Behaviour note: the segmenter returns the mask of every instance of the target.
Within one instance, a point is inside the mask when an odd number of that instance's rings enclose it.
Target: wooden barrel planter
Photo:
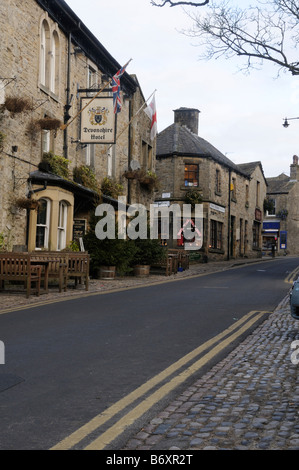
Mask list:
[[[103,279],[110,280],[115,278],[116,268],[115,266],[101,266],[99,270],[99,274],[101,279]]]
[[[135,266],[134,267],[134,275],[137,277],[148,277],[150,272],[150,265],[137,265]]]

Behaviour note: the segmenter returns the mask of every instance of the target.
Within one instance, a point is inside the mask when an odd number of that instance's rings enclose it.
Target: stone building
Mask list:
[[[298,156],[293,156],[293,161],[290,167],[290,176],[283,173],[276,177],[267,178],[268,187],[267,188],[267,195],[265,209],[265,215],[263,225],[263,251],[266,253],[271,253],[273,244],[277,254],[299,254],[299,175]]]
[[[0,56],[0,168],[2,179],[0,194],[0,234],[9,250],[16,246],[31,250],[47,248],[53,250],[62,249],[76,236],[82,236],[87,226],[90,212],[98,200],[98,195],[114,203],[120,191],[127,199],[128,203],[139,202],[148,206],[153,198],[153,192],[136,181],[130,181],[122,175],[133,165],[150,172],[155,170],[155,143],[150,140],[150,119],[142,110],[134,120],[136,113],[146,104],[137,76],[128,74],[131,63],[121,77],[122,110],[116,114],[116,137],[108,144],[85,142],[85,136],[80,125],[83,120],[82,103],[87,103],[94,97],[106,98],[112,123],[114,123],[113,111],[109,107],[112,99],[111,80],[124,64],[118,63],[63,0],[7,0],[0,4],[1,51]],[[108,116],[94,99],[93,114],[98,140],[103,138],[99,130]]]
[[[198,136],[198,124],[199,110],[190,108],[181,108],[174,111],[174,123],[157,135],[156,173],[160,180],[161,191],[156,197],[156,206],[190,203],[191,200],[203,203],[203,241],[202,246],[197,253],[192,252],[191,257],[205,259],[226,259],[240,257],[254,257],[261,256],[261,240],[263,208],[263,203],[266,192],[266,183],[261,163],[257,162],[252,164],[236,165],[207,141]],[[185,239],[170,240],[170,245],[174,247],[185,247]]]

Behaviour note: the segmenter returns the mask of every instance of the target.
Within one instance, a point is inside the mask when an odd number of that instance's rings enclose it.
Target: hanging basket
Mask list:
[[[36,210],[37,210],[40,204],[39,200],[27,198],[26,197],[22,197],[17,199],[16,199],[14,203],[15,206],[21,209]]]
[[[62,123],[59,119],[58,119],[46,117],[36,121],[36,123],[39,127],[40,129],[45,130],[57,130],[61,127]]]
[[[31,101],[27,98],[8,96],[5,101],[4,106],[7,110],[13,114],[17,113],[21,113],[25,111],[32,110],[32,105]]]

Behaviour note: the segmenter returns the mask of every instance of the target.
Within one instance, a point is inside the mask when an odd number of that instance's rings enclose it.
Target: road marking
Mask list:
[[[200,354],[228,335],[228,338],[213,349],[202,358],[155,392],[120,420],[90,445],[96,448],[101,448],[105,446],[123,432],[128,423],[132,422],[143,414],[166,394],[184,381],[189,377],[204,364],[249,328],[253,324],[260,319],[262,315],[269,312],[264,312],[251,311],[241,319],[222,332],[192,351],[139,387],[125,397],[114,404],[50,449],[53,450],[67,450],[73,447],[102,425],[122,411],[128,406],[151,390],[155,386],[156,386]],[[237,329],[237,333],[231,333]]]
[[[296,268],[290,273],[288,275],[284,280],[284,282],[289,283],[293,283],[299,273],[299,266]]]
[[[260,318],[265,314],[261,313],[257,315],[236,332],[223,341],[206,354],[204,356],[160,388],[131,411],[125,415],[115,424],[86,447],[85,450],[102,450],[110,443],[126,430],[125,429],[139,418],[155,404],[167,395],[171,391],[184,382],[202,367],[209,361],[243,333]]]

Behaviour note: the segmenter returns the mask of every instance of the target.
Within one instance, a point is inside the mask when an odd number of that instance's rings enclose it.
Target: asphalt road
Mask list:
[[[272,312],[288,291],[291,285],[284,281],[287,275],[299,265],[298,258],[282,258],[221,272],[120,292],[85,296],[81,298],[31,308],[0,315],[0,339],[5,343],[5,365],[0,365],[0,449],[49,449],[122,399],[155,376],[192,351],[231,326],[251,311]],[[232,349],[242,338],[242,335],[222,352],[222,356]],[[206,364],[206,369],[221,358],[218,354]],[[86,444],[97,435],[90,432]],[[196,373],[204,373],[204,367]]]

